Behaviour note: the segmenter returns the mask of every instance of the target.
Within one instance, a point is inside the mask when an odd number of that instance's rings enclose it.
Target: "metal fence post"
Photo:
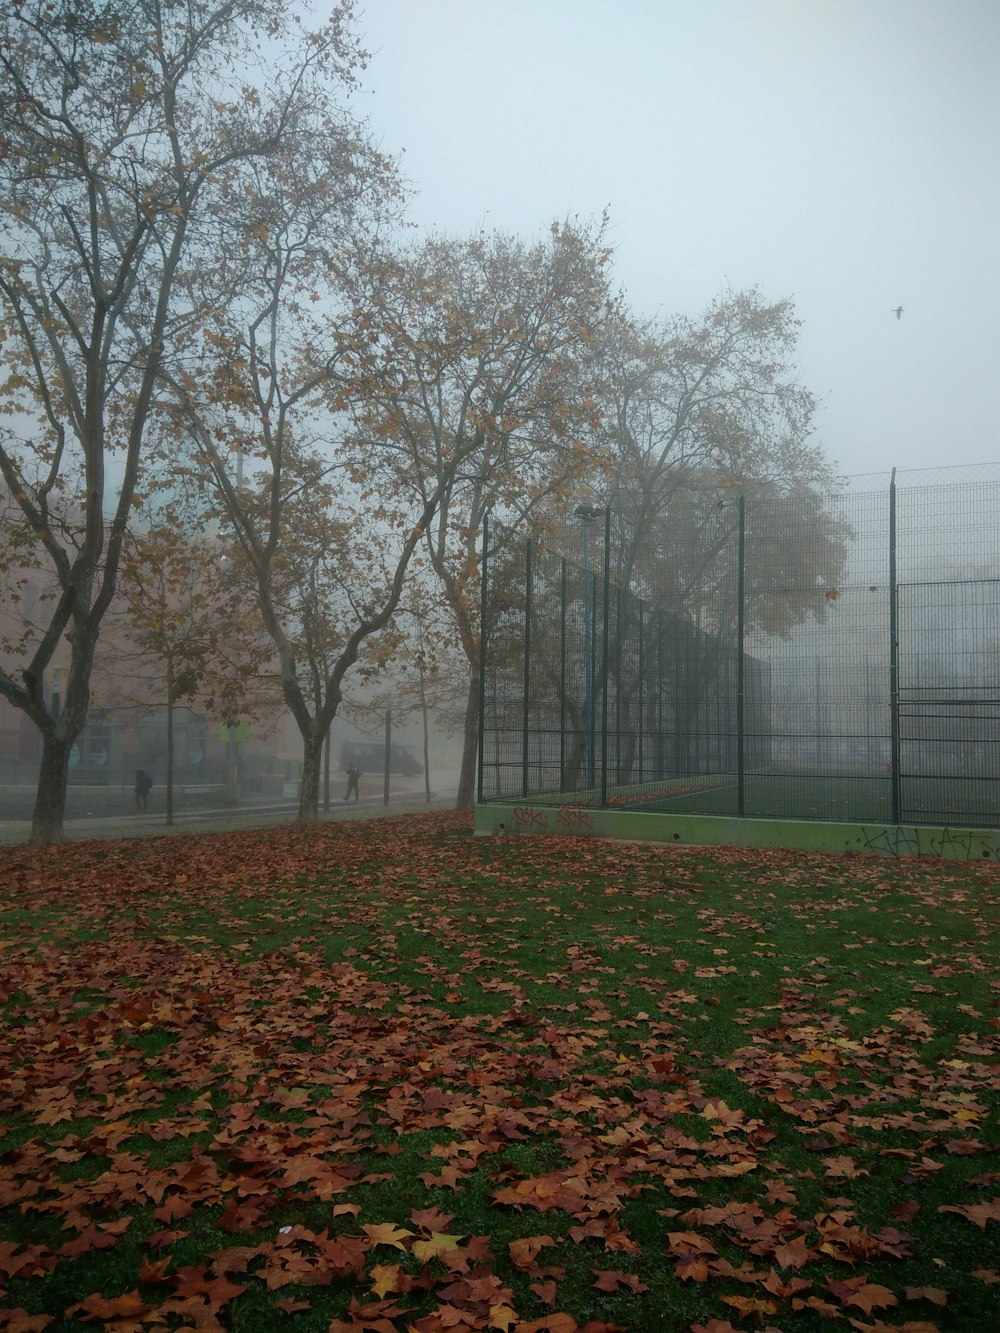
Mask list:
[[[487,610],[488,574],[489,512],[487,508],[483,516],[482,540],[481,600],[479,660],[479,733],[477,787],[477,803],[483,803],[485,732],[485,694],[488,621]]]
[[[624,591],[619,583],[615,592],[615,707],[614,711],[615,739],[613,759],[614,779],[616,787],[622,783],[622,753],[621,740],[623,728],[622,709],[623,688],[622,681],[623,643],[625,635]]]
[[[737,664],[737,687],[736,710],[737,736],[737,776],[738,816],[742,818],[745,814],[745,753],[744,746],[745,724],[745,661],[744,646],[745,624],[745,563],[746,549],[745,494],[741,491],[738,501],[738,598],[736,640]]]
[[[589,754],[590,691],[591,685],[589,587],[589,554],[587,517],[589,513],[586,506],[580,506],[576,512],[576,516],[582,519],[582,594],[583,628],[582,638],[584,665],[584,701],[583,714],[584,760],[586,765]],[[585,770],[584,781],[589,783],[589,771]]]
[[[522,795],[526,797],[529,791],[528,778],[529,752],[529,702],[530,680],[531,637],[532,587],[532,563],[533,539],[529,537],[526,543],[525,584],[524,674],[523,679],[522,769]]]
[[[566,626],[567,596],[567,571],[566,558],[562,557],[560,563],[560,663],[559,708],[560,726],[559,755],[560,792],[565,791],[565,744],[566,722],[566,673],[567,669],[566,654],[567,643]]]
[[[574,513],[582,520],[583,639],[585,683],[584,718],[586,753],[586,785],[589,791],[594,785],[593,663],[596,638],[592,628],[595,622],[593,590],[590,568],[589,543],[590,521],[595,513],[590,505],[580,505]]]
[[[603,628],[602,640],[603,674],[602,707],[601,784],[600,803],[602,808],[607,806],[608,794],[607,769],[608,765],[608,734],[610,667],[609,655],[610,627],[610,568],[611,544],[610,540],[611,520],[611,511],[610,506],[605,509],[604,551]]]
[[[638,718],[637,739],[639,780],[640,784],[644,781],[644,751],[645,705],[644,658],[644,627],[643,604],[640,600],[637,607],[638,617]]]
[[[899,824],[901,815],[900,784],[899,670],[898,615],[897,546],[896,469],[892,468],[889,495],[889,582],[890,718],[892,823]]]
[[[658,780],[662,779],[664,771],[663,746],[663,714],[664,694],[663,655],[663,619],[661,611],[654,608],[652,615],[652,622],[656,660],[656,680],[657,684],[654,714],[655,724],[655,756],[653,776]]]

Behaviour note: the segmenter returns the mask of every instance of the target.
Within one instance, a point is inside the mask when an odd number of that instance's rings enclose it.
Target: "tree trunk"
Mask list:
[[[458,794],[456,805],[456,810],[472,810],[476,794],[477,761],[479,740],[480,702],[479,676],[477,670],[471,678],[465,717],[463,749]]]
[[[616,728],[619,737],[617,755],[616,781],[619,786],[633,781],[633,773],[635,768],[637,752],[637,730],[641,729],[641,725],[637,728],[633,721],[633,695],[631,689],[623,691],[621,701],[621,722]]]
[[[166,661],[167,669],[167,704],[166,727],[166,824],[171,827],[174,822],[174,685],[172,656],[168,653]]]
[[[303,762],[297,819],[299,823],[315,822],[318,817],[318,807],[324,737],[311,734],[303,738]]]
[[[568,698],[564,704],[567,717],[567,737],[570,742],[569,752],[565,757],[565,766],[562,777],[561,790],[565,792],[576,792],[585,784],[584,767],[588,752],[587,737],[583,706],[577,707]]]
[[[69,757],[73,742],[66,736],[50,731],[43,734],[43,747],[29,842],[33,845],[45,845],[62,841],[64,836],[64,817],[67,792]]]
[[[385,714],[384,768],[383,777],[384,805],[388,807],[390,799],[391,748],[392,723],[391,710],[387,710]]]
[[[232,806],[236,806],[240,803],[239,748],[239,742],[235,740],[236,728],[236,723],[228,723],[227,727],[226,752],[226,804]]]
[[[422,657],[418,659],[419,683],[419,694],[422,722],[423,754],[425,784],[425,797],[428,804],[431,800],[431,791],[429,765],[429,723],[424,674],[423,661]]]

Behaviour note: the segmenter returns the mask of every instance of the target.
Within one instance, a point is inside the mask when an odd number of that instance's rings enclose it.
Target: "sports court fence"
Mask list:
[[[943,483],[934,473],[902,475],[876,490],[747,485],[743,492],[690,486],[657,513],[582,507],[571,517],[527,534],[488,521],[484,534],[479,801],[485,803],[524,802],[730,816],[997,827],[1000,813],[1000,468]]]

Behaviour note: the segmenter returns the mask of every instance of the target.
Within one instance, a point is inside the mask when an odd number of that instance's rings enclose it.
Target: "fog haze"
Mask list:
[[[985,462],[1000,457],[1000,356],[998,350],[1000,195],[1000,7],[992,0],[808,0],[628,0],[368,0],[357,24],[372,58],[357,101],[387,153],[401,153],[403,172],[419,192],[409,214],[421,229],[461,235],[482,226],[535,235],[554,219],[610,213],[618,279],[639,314],[697,314],[721,290],[757,284],[769,300],[793,295],[801,321],[800,377],[822,400],[815,439],[844,473]]]

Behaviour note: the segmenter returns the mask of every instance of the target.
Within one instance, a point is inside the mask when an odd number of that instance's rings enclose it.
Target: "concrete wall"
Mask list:
[[[850,852],[892,856],[931,856],[952,859],[1000,859],[1000,831],[996,829],[749,819],[686,815],[673,815],[597,809],[575,805],[550,806],[527,803],[477,805],[475,813],[476,834],[512,833],[577,837],[581,836],[693,846],[734,846],[756,848],[784,848],[834,853]]]

